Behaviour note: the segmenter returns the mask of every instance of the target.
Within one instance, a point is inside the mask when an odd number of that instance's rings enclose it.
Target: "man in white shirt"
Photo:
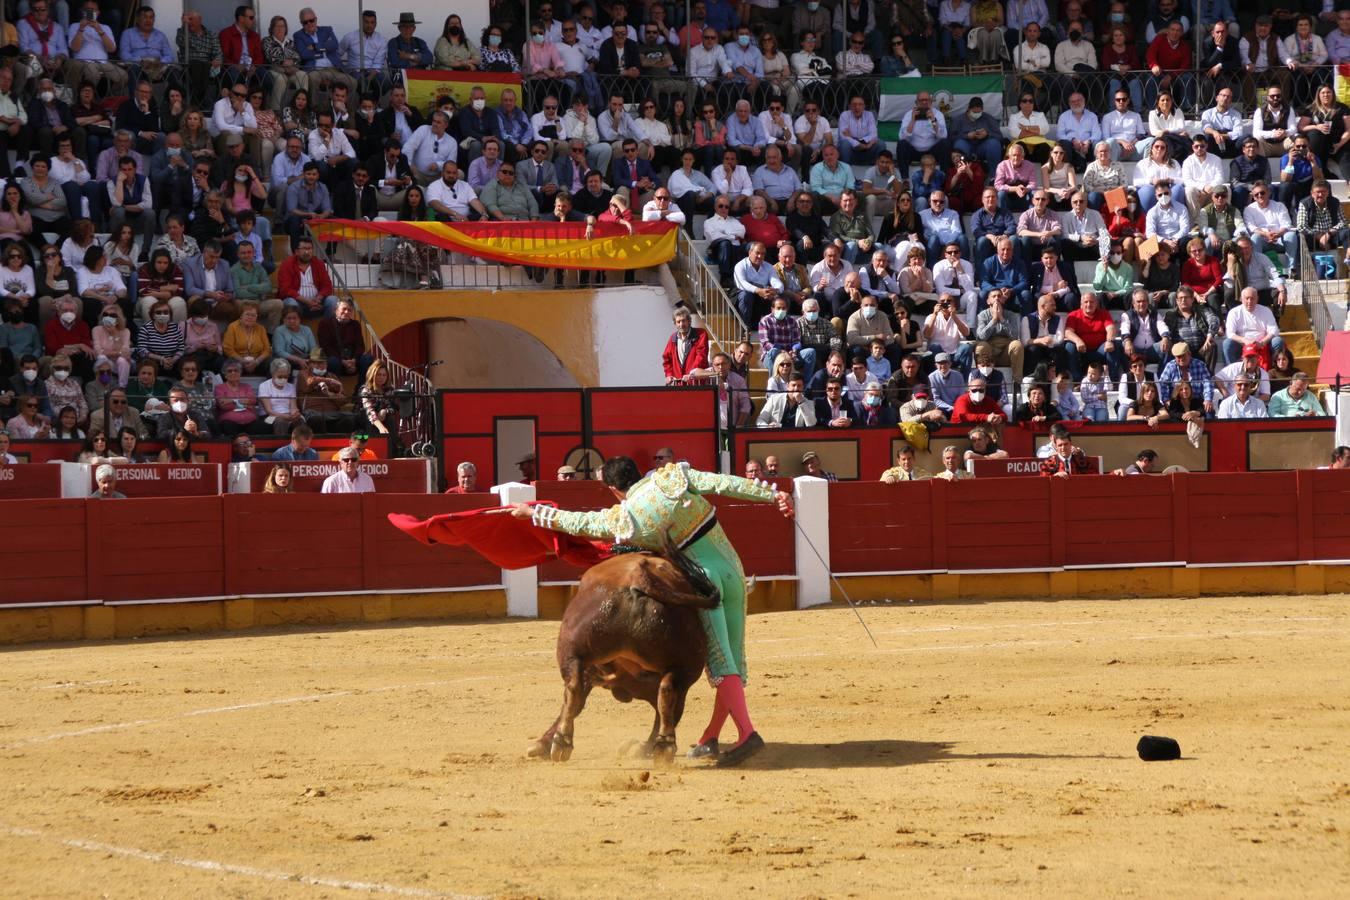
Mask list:
[[[670,190],[665,187],[657,187],[653,199],[645,204],[642,210],[642,221],[646,222],[659,221],[666,221],[682,226],[686,220],[685,213],[676,205],[672,203]]]
[[[1157,183],[1156,203],[1148,212],[1145,223],[1146,236],[1167,242],[1175,258],[1180,251],[1182,242],[1189,236],[1191,224],[1190,218],[1185,206],[1172,202],[1171,181],[1163,180]]]
[[[1244,103],[1249,109],[1255,105],[1257,87],[1277,86],[1287,92],[1292,80],[1291,70],[1296,66],[1279,36],[1273,33],[1273,19],[1269,14],[1257,15],[1254,24],[1254,30],[1239,40],[1239,57],[1247,72],[1247,77],[1244,81]]]
[[[1070,197],[1070,211],[1061,215],[1062,232],[1059,249],[1065,258],[1072,261],[1082,260],[1095,261],[1106,259],[1110,249],[1110,235],[1100,214],[1087,206],[1087,192],[1079,187]]]
[[[566,130],[564,117],[560,110],[560,102],[556,96],[550,95],[543,99],[541,110],[533,115],[530,120],[531,129],[537,139],[548,141],[550,145],[550,159],[566,152],[570,135]]]
[[[1225,332],[1227,336],[1222,342],[1221,349],[1225,362],[1231,363],[1250,352],[1267,352],[1270,360],[1284,346],[1279,327],[1271,310],[1258,302],[1259,296],[1256,288],[1248,286],[1241,291],[1241,303],[1229,311],[1225,321]]]
[[[1113,109],[1101,118],[1100,125],[1103,139],[1111,142],[1112,161],[1136,161],[1140,158],[1138,140],[1147,133],[1141,116],[1130,108],[1130,97],[1126,88],[1120,87],[1113,94]]]
[[[1217,419],[1255,419],[1268,418],[1268,412],[1265,403],[1258,397],[1252,395],[1253,381],[1243,376],[1234,383],[1234,394],[1226,398],[1219,404]]]
[[[339,53],[343,70],[359,80],[368,77],[384,79],[383,71],[387,62],[387,40],[376,30],[378,15],[372,10],[368,9],[363,12],[360,27],[347,33],[339,42]],[[381,89],[378,93],[382,91],[386,83],[381,81]]]
[[[844,295],[844,280],[853,270],[852,264],[843,259],[839,246],[829,242],[823,249],[823,258],[809,270],[809,280],[817,298],[831,307],[831,317],[838,317],[838,311],[842,309],[846,302]]]
[[[1244,351],[1242,359],[1226,365],[1214,372],[1213,383],[1220,398],[1233,395],[1237,381],[1245,379],[1253,382],[1253,395],[1264,401],[1268,401],[1271,395],[1271,386],[1268,372],[1261,366],[1259,350],[1254,347],[1249,351]]]
[[[287,138],[285,151],[277,154],[273,157],[271,169],[271,193],[270,202],[279,215],[285,216],[284,201],[288,187],[302,177],[305,164],[311,162],[309,156],[304,152],[302,139],[296,134]]]
[[[1218,91],[1215,98],[1215,106],[1203,112],[1201,118],[1202,131],[1207,140],[1210,153],[1225,159],[1236,157],[1241,151],[1242,142],[1249,132],[1251,121],[1244,117],[1241,110],[1233,105],[1233,90],[1225,85]]]
[[[973,333],[970,327],[956,309],[956,297],[949,293],[940,293],[936,310],[927,317],[922,328],[922,334],[929,347],[947,354],[964,375],[969,373],[974,350]]]
[[[415,180],[421,185],[426,186],[442,172],[446,161],[457,161],[457,140],[448,133],[449,119],[443,112],[438,110],[432,114],[428,123],[418,128],[404,147],[404,155],[408,158]]]
[[[745,227],[738,219],[730,216],[731,202],[729,197],[717,196],[714,201],[714,214],[704,221],[704,238],[708,242],[707,255],[708,261],[716,264],[724,284],[732,279],[735,267],[745,254],[742,244],[745,236]]]
[[[328,494],[376,492],[376,488],[370,476],[359,469],[360,451],[351,446],[340,451],[338,458],[339,470],[325,479],[321,488],[321,493]]]
[[[207,122],[208,130],[215,138],[217,154],[223,156],[225,152],[225,138],[231,134],[239,134],[244,138],[245,146],[250,157],[256,160],[261,158],[256,118],[252,107],[247,100],[248,87],[241,83],[231,87],[229,93],[214,103],[211,119]]]
[[[963,252],[959,244],[952,243],[943,248],[943,257],[932,267],[935,289],[939,294],[947,293],[957,298],[959,302],[957,309],[968,325],[973,326],[977,315],[976,310],[978,295],[975,284],[975,273],[973,265],[970,261],[963,258]]]
[[[699,87],[705,87],[718,79],[731,74],[732,68],[723,47],[718,43],[718,34],[713,28],[704,28],[701,43],[690,47],[686,65],[688,75]]]
[[[1193,218],[1197,217],[1202,209],[1211,202],[1213,192],[1216,187],[1227,184],[1227,173],[1222,161],[1219,157],[1208,152],[1208,137],[1202,134],[1194,137],[1192,141],[1193,152],[1182,164],[1182,178],[1190,213]]]
[[[320,112],[317,117],[317,128],[310,133],[308,150],[310,158],[319,164],[322,179],[331,186],[349,180],[356,154],[344,132],[334,127],[333,115],[327,112]]]
[[[855,95],[849,100],[849,109],[841,113],[837,127],[839,147],[842,161],[848,164],[868,165],[874,162],[881,147],[878,137],[877,121],[871,111],[867,110],[863,96]],[[946,161],[946,155],[938,158]]]
[[[908,174],[912,162],[926,153],[932,153],[940,166],[950,158],[946,119],[942,112],[933,108],[931,94],[927,91],[921,91],[916,96],[914,106],[903,115],[899,128],[899,140],[897,146],[897,165],[902,174]]]
[[[1269,185],[1263,181],[1258,181],[1251,186],[1251,201],[1243,211],[1243,218],[1252,237],[1256,253],[1264,254],[1267,249],[1282,247],[1290,265],[1294,265],[1298,261],[1299,247],[1299,236],[1293,225],[1288,208],[1284,203],[1275,202]]]
[[[769,144],[777,146],[788,165],[796,169],[801,149],[797,142],[791,115],[784,111],[783,101],[771,97],[767,109],[757,115]]]
[[[729,148],[723,152],[723,164],[715,169],[712,174],[712,182],[718,194],[727,196],[730,200],[732,212],[736,214],[744,213],[748,209],[749,199],[754,194],[753,183],[746,167],[738,163],[738,155],[735,149]]]
[[[805,164],[812,165],[821,160],[821,151],[826,144],[834,142],[834,134],[828,119],[820,113],[819,102],[807,99],[803,104],[803,113],[793,122],[793,130],[798,141],[801,145]]]
[[[1171,332],[1162,314],[1151,307],[1147,291],[1140,287],[1134,290],[1131,301],[1131,308],[1122,312],[1119,321],[1119,331],[1126,360],[1138,355],[1162,368],[1170,358]]]
[[[447,160],[443,166],[442,177],[431,183],[426,189],[426,204],[437,213],[437,221],[468,221],[474,218],[487,218],[487,211],[469,184],[460,178],[457,163],[453,160]]]

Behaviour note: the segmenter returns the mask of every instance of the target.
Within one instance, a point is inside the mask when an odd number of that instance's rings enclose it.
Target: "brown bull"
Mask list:
[[[675,730],[682,716],[687,692],[705,668],[707,641],[696,610],[714,608],[720,601],[717,591],[701,570],[680,552],[668,547],[662,554],[636,552],[615,556],[586,571],[563,617],[557,645],[557,658],[564,685],[562,709],[557,719],[526,754],[530,757],[566,761],[572,753],[574,724],[592,687],[607,688],[621,703],[641,698],[656,708],[655,722],[643,750],[668,761],[676,751]]]

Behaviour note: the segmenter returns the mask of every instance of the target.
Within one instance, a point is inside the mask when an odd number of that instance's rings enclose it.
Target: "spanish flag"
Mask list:
[[[469,104],[472,87],[482,87],[485,92],[487,105],[491,107],[499,106],[502,89],[513,88],[518,100],[523,102],[522,81],[520,73],[409,69],[404,71],[403,77],[409,105],[426,113],[434,109],[436,100],[440,96],[451,96],[459,109]]]
[[[310,221],[310,229],[321,241],[370,240],[385,236],[397,236],[453,252],[506,264],[561,269],[592,270],[626,270],[653,267],[669,261],[675,256],[678,225],[667,222],[634,222],[632,235],[618,223],[600,222],[594,228],[592,239],[585,238],[586,224],[537,221],[481,222],[402,222],[382,220],[363,221],[327,219]]]

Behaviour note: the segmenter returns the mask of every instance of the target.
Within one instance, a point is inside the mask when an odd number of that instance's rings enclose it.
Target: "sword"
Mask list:
[[[867,635],[876,649],[880,649],[877,641],[863,619],[858,608],[838,579],[829,568],[822,555],[793,516],[793,523],[800,536],[810,548],[825,569],[830,572],[830,577],[836,587],[854,612]]]

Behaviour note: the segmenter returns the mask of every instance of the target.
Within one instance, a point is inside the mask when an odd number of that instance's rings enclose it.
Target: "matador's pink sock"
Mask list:
[[[715,694],[714,708],[708,725],[700,740],[700,744],[706,744],[718,738],[728,716],[729,712],[723,700],[723,695],[720,685]]]
[[[724,677],[717,691],[717,703],[724,705],[736,726],[738,731],[737,745],[746,740],[755,730],[752,724],[746,703],[743,682],[737,674]]]

